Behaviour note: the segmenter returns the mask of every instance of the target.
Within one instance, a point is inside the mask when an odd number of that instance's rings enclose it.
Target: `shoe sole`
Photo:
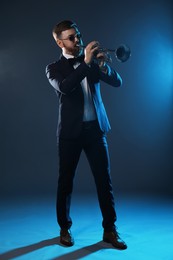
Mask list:
[[[103,238],[103,241],[110,244],[115,248],[120,250],[124,250],[127,249],[127,246],[121,247],[117,246],[113,244],[112,243],[109,239],[105,238]]]
[[[74,245],[74,242],[69,243],[63,240],[60,240],[60,243],[64,245],[69,247]]]

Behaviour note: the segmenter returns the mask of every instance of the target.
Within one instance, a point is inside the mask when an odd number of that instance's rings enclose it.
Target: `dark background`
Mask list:
[[[78,24],[85,44],[93,40],[98,40],[104,48],[117,48],[121,43],[125,43],[131,47],[132,57],[125,63],[120,63],[113,57],[112,64],[123,77],[123,87],[116,89],[102,83],[102,94],[112,128],[108,135],[108,140],[111,158],[111,165],[113,185],[116,192],[146,192],[161,193],[167,195],[173,195],[172,181],[173,157],[173,78],[172,74],[173,64],[173,41],[172,0],[133,0],[81,1],[77,0],[71,1],[49,1],[1,1],[0,10],[0,159],[0,192],[3,197],[17,195],[22,196],[44,194],[54,194],[56,189],[58,163],[56,141],[56,130],[58,111],[57,98],[53,89],[49,84],[45,75],[45,69],[46,65],[58,59],[60,52],[51,35],[52,27],[58,22],[65,19],[72,19]],[[83,153],[77,170],[74,188],[76,192],[85,192],[89,193],[95,190],[92,176],[85,157]]]

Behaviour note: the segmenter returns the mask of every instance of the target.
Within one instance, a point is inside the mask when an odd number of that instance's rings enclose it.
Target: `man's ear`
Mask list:
[[[57,44],[60,48],[64,47],[63,44],[63,42],[59,39],[58,39],[56,34],[53,32],[53,37]]]
[[[64,47],[63,42],[62,40],[58,39],[56,39],[56,42],[59,47],[62,48]]]

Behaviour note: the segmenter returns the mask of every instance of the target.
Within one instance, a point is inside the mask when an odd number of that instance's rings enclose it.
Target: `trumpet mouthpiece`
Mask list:
[[[80,44],[76,44],[77,47],[85,48],[86,46]]]

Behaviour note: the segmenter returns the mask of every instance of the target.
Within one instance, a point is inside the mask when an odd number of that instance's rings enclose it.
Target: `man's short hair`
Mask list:
[[[55,25],[52,32],[53,36],[55,40],[60,37],[61,33],[66,30],[77,27],[76,23],[70,20],[66,20],[62,21]]]

